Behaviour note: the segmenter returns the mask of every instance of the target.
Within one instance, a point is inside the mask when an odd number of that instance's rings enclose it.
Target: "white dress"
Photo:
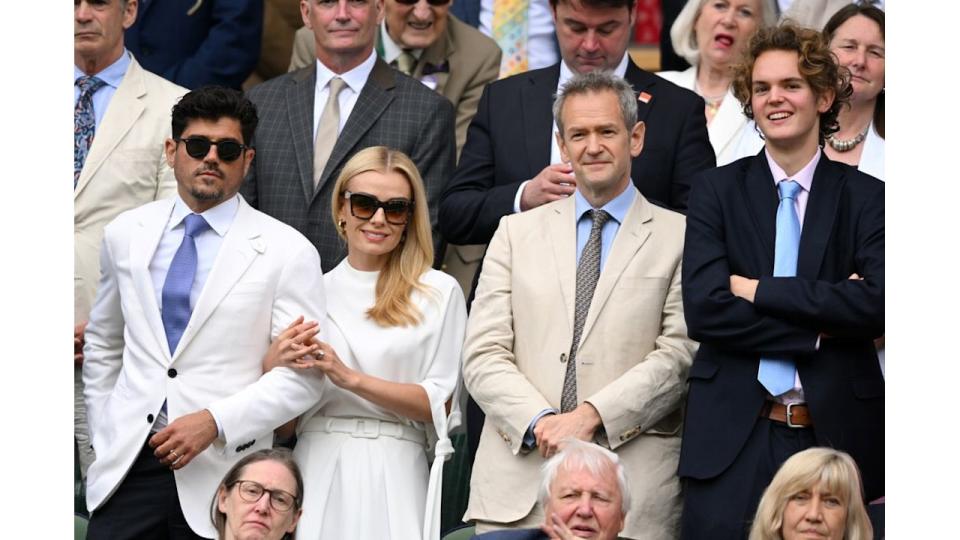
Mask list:
[[[415,540],[423,537],[425,520],[428,531],[439,528],[440,475],[444,458],[453,452],[447,434],[459,421],[460,413],[455,396],[453,410],[448,417],[443,406],[460,386],[460,361],[466,323],[466,311],[463,294],[454,278],[435,270],[428,270],[420,280],[434,292],[427,294],[414,290],[412,298],[423,318],[419,326],[381,327],[366,317],[366,310],[374,304],[377,273],[354,270],[346,259],[324,277],[328,308],[323,334],[346,366],[389,381],[420,384],[428,394],[434,423],[413,422],[325,381],[321,400],[300,419],[294,456],[302,471],[305,487],[303,513],[295,534],[298,540],[334,539],[339,540]],[[373,419],[403,424],[422,432],[424,440],[432,441],[439,457],[431,469],[424,444],[382,435],[376,438],[364,438],[345,433],[330,433],[315,429],[322,417]],[[429,486],[431,501],[427,503]]]

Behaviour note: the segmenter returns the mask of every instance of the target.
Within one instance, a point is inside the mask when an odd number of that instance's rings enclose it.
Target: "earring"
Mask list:
[[[342,219],[338,221],[337,225],[341,232],[345,233],[345,227],[346,223],[345,220]]]
[[[400,240],[400,244],[404,244],[407,237],[406,231],[404,231],[401,236]]]

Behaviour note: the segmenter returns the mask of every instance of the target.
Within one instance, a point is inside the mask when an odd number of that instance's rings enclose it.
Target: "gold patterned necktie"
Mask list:
[[[412,76],[416,65],[416,59],[412,53],[404,49],[395,61],[397,70],[409,76]]]
[[[345,86],[345,82],[340,77],[335,77],[329,81],[329,95],[325,106],[320,117],[317,128],[314,150],[313,171],[313,177],[315,188],[319,185],[323,172],[338,137],[340,120],[339,95]]]
[[[600,272],[601,252],[601,233],[603,225],[607,222],[610,216],[606,211],[593,209],[589,211],[593,222],[588,239],[581,254],[577,268],[576,281],[573,339],[568,357],[561,397],[561,414],[571,411],[577,407],[576,357],[586,317],[590,307]]]
[[[527,47],[529,0],[494,0],[493,7],[492,36],[503,52],[500,73],[500,79],[529,70]]]

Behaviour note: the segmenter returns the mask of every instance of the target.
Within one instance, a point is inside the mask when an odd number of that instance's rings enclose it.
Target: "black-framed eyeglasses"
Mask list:
[[[277,489],[268,489],[257,482],[246,480],[238,480],[234,484],[238,486],[238,492],[242,500],[251,503],[255,503],[260,500],[264,493],[269,493],[269,503],[272,508],[278,512],[289,512],[296,504],[296,497],[286,491]]]
[[[183,142],[188,155],[196,159],[203,159],[209,152],[211,146],[217,146],[217,155],[222,161],[229,162],[236,160],[242,154],[243,150],[249,147],[235,140],[227,139],[214,142],[202,137],[190,137],[188,138],[177,139],[177,142]]]
[[[391,199],[384,202],[369,194],[346,191],[343,196],[349,201],[351,213],[354,217],[364,220],[370,220],[381,207],[384,211],[384,216],[387,222],[396,225],[405,225],[408,221],[414,205],[413,201],[405,199]]]
[[[453,0],[427,0],[428,4],[432,6],[443,6],[451,2]],[[398,3],[404,5],[413,5],[417,4],[420,0],[394,0]]]

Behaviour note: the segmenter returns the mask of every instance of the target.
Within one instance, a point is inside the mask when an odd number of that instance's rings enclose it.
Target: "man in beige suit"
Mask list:
[[[124,30],[135,22],[138,5],[137,0],[108,0],[97,2],[82,0],[75,3],[75,122],[79,124],[84,107],[91,107],[95,124],[87,151],[79,156],[75,150],[75,237],[75,432],[80,452],[81,469],[85,473],[94,456],[88,440],[80,377],[80,364],[82,360],[83,330],[94,299],[100,274],[99,253],[104,226],[124,211],[173,194],[176,188],[174,177],[164,157],[164,141],[170,134],[170,109],[186,90],[144,70],[124,47]],[[85,96],[86,80],[95,82]]]
[[[431,4],[424,0],[418,0],[413,4],[402,3],[396,0],[384,0],[385,17],[378,35],[376,50],[384,60],[417,79],[451,101],[456,111],[456,145],[458,158],[466,138],[467,129],[476,112],[484,86],[498,78],[502,52],[495,41],[448,13],[452,0],[444,4]],[[469,296],[473,280],[484,251],[484,245],[455,246],[449,245],[441,269],[457,279],[465,296]],[[304,27],[296,32],[290,71],[304,67],[316,61],[314,34],[309,28]],[[412,55],[412,64],[404,65],[403,55]]]
[[[634,482],[623,538],[671,539],[677,536],[681,498],[677,472],[685,379],[697,345],[687,337],[682,308],[680,279],[684,229],[683,215],[650,204],[630,180],[631,158],[641,153],[645,124],[636,121],[636,98],[628,82],[607,73],[580,74],[564,85],[555,106],[561,157],[572,164],[577,188],[573,196],[503,219],[488,249],[469,322],[464,352],[464,379],[467,387],[487,416],[471,478],[470,502],[464,519],[476,519],[478,531],[541,526],[545,520],[536,504],[538,470],[567,437],[595,441],[617,453]]]

